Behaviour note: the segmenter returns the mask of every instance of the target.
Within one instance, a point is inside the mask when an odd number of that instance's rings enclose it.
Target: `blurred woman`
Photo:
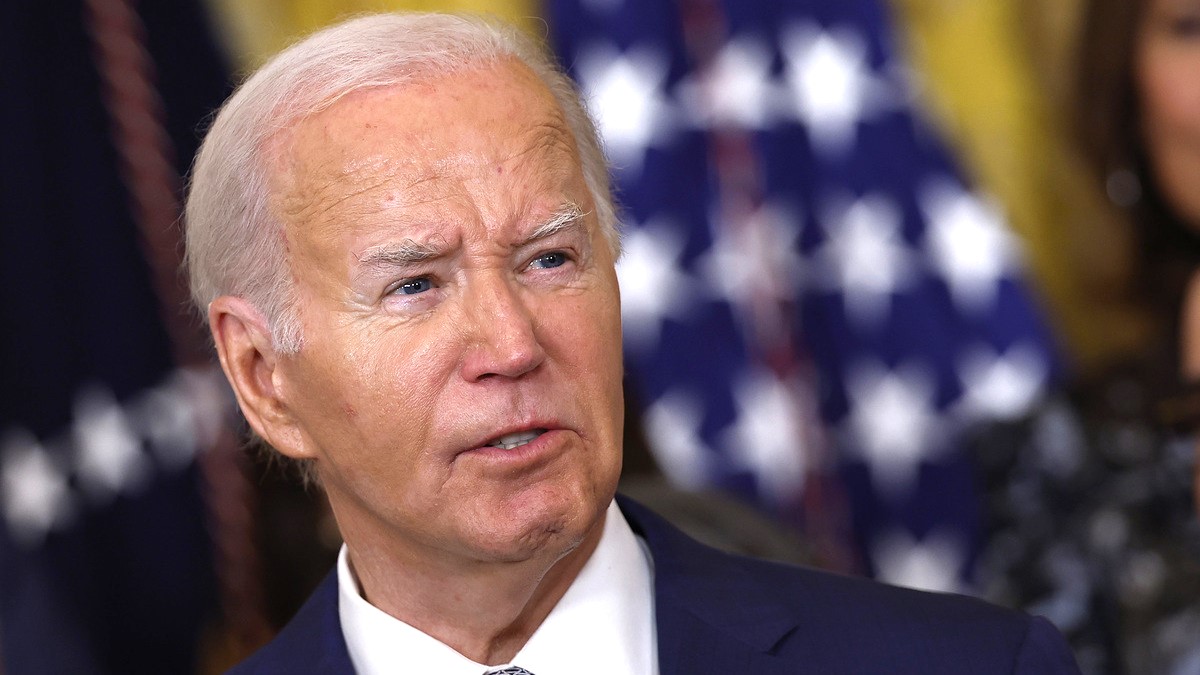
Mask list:
[[[1071,638],[1085,673],[1200,673],[1200,533],[1192,495],[1193,447],[1185,437],[1170,430],[1200,420],[1200,388],[1177,383],[1200,380],[1200,200],[1200,0],[1085,0],[1080,42],[1078,107],[1075,118],[1082,148],[1108,198],[1127,213],[1139,264],[1131,290],[1162,325],[1158,341],[1135,361],[1046,404],[1031,420],[983,434],[978,447],[988,489],[989,543],[981,558],[981,580],[990,598],[1048,616]]]

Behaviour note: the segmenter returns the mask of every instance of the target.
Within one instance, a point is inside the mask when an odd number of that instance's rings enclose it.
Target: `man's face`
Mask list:
[[[569,550],[598,522],[612,495],[619,472],[622,415],[619,301],[613,257],[596,219],[573,140],[554,98],[528,69],[514,62],[354,94],[305,121],[278,142],[272,208],[283,219],[304,341],[299,353],[279,359],[275,386],[295,420],[296,450],[313,458],[349,545],[388,546],[405,554],[476,560],[520,560],[541,550]]]

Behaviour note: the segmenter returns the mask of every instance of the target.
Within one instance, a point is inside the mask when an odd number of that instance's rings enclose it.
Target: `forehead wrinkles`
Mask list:
[[[369,192],[384,189],[397,178],[398,167],[383,155],[356,157],[349,153],[332,153],[320,151],[332,147],[334,141],[326,128],[317,136],[312,129],[303,129],[298,126],[280,133],[269,146],[269,208],[279,225],[278,235],[283,240],[284,254],[295,286],[302,287],[301,278],[332,280],[339,279],[343,266],[339,264],[306,265],[296,268],[297,259],[315,260],[323,258],[336,243],[340,224],[359,221],[378,209],[378,200],[354,198]]]
[[[556,107],[539,123],[525,125],[510,143],[503,143],[482,129],[476,130],[483,143],[479,146],[437,156],[425,148],[415,148],[411,156],[397,157],[384,154],[356,157],[350,153],[314,153],[296,154],[294,134],[277,155],[276,170],[272,172],[272,202],[277,215],[289,222],[312,222],[349,201],[356,211],[372,211],[371,205],[419,205],[448,197],[460,180],[470,180],[472,174],[489,177],[483,169],[506,165],[509,169],[530,170],[540,177],[568,178],[578,164],[574,141]],[[380,200],[354,199],[372,191],[380,193]]]
[[[393,209],[434,204],[467,207],[473,202],[471,192],[500,208],[538,192],[563,190],[580,172],[577,149],[557,102],[536,76],[518,64],[516,68],[499,68],[510,84],[496,92],[490,111],[453,88],[440,88],[437,81],[415,81],[396,88],[358,92],[278,135],[272,142],[271,207],[287,231],[300,225],[313,236],[312,227],[348,224],[387,210],[391,219],[402,214]],[[423,120],[437,125],[433,134],[424,133],[420,125],[393,124],[389,119],[404,96],[437,97],[439,93],[450,93],[450,105],[432,110],[437,117]],[[488,178],[505,173],[516,174],[520,188],[488,193]],[[431,106],[417,106],[415,120],[431,114]],[[495,86],[490,78],[479,86],[486,90]]]
[[[533,168],[558,174],[567,174],[578,168],[578,159],[574,141],[564,124],[560,114],[555,108],[553,118],[544,122],[530,126],[525,133],[519,148],[508,160],[519,162],[530,162]]]
[[[300,161],[296,158],[276,174],[272,194],[272,205],[279,218],[289,224],[311,223],[329,216],[330,212],[347,203],[353,204],[355,210],[361,210],[372,202],[354,198],[370,192],[380,190],[397,180],[397,166],[380,155],[344,161],[333,158],[316,159],[307,157]]]

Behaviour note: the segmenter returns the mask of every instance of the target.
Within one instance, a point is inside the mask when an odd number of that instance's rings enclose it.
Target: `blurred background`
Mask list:
[[[1171,0],[562,0],[491,2],[327,0],[11,0],[0,7],[3,88],[0,201],[0,663],[6,673],[216,673],[273,636],[332,564],[340,541],[320,495],[243,445],[244,431],[182,282],[179,213],[187,169],[210,116],[240,79],[288,43],[347,14],[388,9],[485,11],[515,22],[545,41],[577,81],[602,130],[626,230],[621,263],[629,420],[624,488],[714,544],[920,588],[967,593],[1046,615],[1070,638],[1086,673],[1200,672],[1200,543],[1190,495],[1192,450],[1161,403],[1179,402],[1178,319],[1184,280],[1200,247],[1145,171],[1154,154],[1140,145],[1133,55],[1150,9]],[[1200,5],[1175,1],[1171,36],[1200,46]],[[1200,86],[1198,58],[1182,88]]]

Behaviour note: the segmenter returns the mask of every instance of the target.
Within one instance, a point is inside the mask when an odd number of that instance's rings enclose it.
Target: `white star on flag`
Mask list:
[[[933,407],[934,388],[932,378],[915,365],[891,371],[876,362],[863,362],[850,369],[847,377],[848,393],[852,401],[852,410],[848,422],[850,432],[857,441],[857,448],[870,469],[875,487],[896,496],[907,494],[913,489],[921,462],[930,458],[931,453],[942,448],[932,434],[942,428]]]
[[[873,112],[872,95],[874,80],[866,62],[866,49],[862,36],[850,30],[826,32],[813,23],[798,23],[785,28],[781,37],[781,47],[786,61],[785,76],[792,98],[793,113],[806,126],[816,149],[828,155],[842,155],[852,148],[859,121]]]
[[[146,392],[131,409],[129,413],[137,428],[143,429],[151,447],[164,468],[170,470],[179,470],[191,462],[198,448],[196,411],[186,391],[176,386],[155,387]]]
[[[75,447],[77,452],[76,471],[85,488],[96,498],[103,498],[138,488],[149,478],[150,468],[148,459],[141,449],[141,442],[125,414],[107,389],[97,384],[83,389],[77,397],[72,432]]]
[[[932,261],[944,277],[958,305],[965,311],[977,314],[991,310],[1001,279],[1013,276],[1013,269],[1018,259],[1018,246],[996,207],[981,200],[949,180],[941,179],[928,182],[920,192],[920,204],[928,223],[927,244]]]
[[[822,223],[829,239],[815,255],[824,285],[843,294],[847,312],[860,326],[876,326],[887,316],[892,295],[910,284],[913,276],[913,252],[900,235],[901,215],[897,206],[890,200],[878,195],[870,195],[856,201],[847,208],[830,208]]]
[[[732,40],[724,45],[713,61],[709,70],[693,72],[678,84],[678,97],[693,124],[700,127],[730,126],[759,129],[771,123],[771,111],[775,104],[776,93],[770,73],[772,54],[760,40],[742,38]]]
[[[1042,394],[1048,377],[1048,366],[1036,348],[1028,345],[1015,345],[1002,354],[982,343],[965,350],[959,361],[959,374],[964,386],[964,394],[960,403],[970,418],[1013,419],[1028,411]]]
[[[908,532],[895,530],[880,538],[873,548],[874,557],[878,571],[877,578],[885,583],[917,589],[939,592],[961,592],[962,588],[959,578],[959,572],[964,558],[963,547],[952,533],[932,532],[919,542]]]
[[[9,524],[9,530],[20,544],[29,547],[39,545],[48,532],[66,523],[74,510],[66,477],[32,435],[22,429],[8,432],[0,454],[5,516]]]
[[[671,483],[684,489],[697,489],[707,486],[711,479],[711,455],[700,436],[700,427],[702,420],[702,407],[697,400],[678,389],[674,389],[667,392],[646,409],[644,420],[644,430],[651,448],[659,465]]]
[[[686,316],[690,308],[694,282],[679,267],[684,244],[682,234],[676,226],[662,221],[652,221],[640,226],[633,225],[627,227],[623,236],[622,254],[617,263],[617,271],[620,287],[624,337],[628,346],[637,349],[651,349],[656,348],[663,321],[667,318],[681,319]]]
[[[725,439],[731,450],[730,457],[740,466],[753,472],[762,491],[769,500],[776,501],[801,494],[806,470],[806,449],[801,445],[807,436],[803,427],[800,404],[794,392],[794,384],[782,381],[767,371],[758,370],[742,378],[735,384],[734,393],[738,414],[734,425],[726,432]]]
[[[696,264],[699,272],[717,297],[737,306],[746,304],[758,299],[785,301],[793,299],[796,293],[796,282],[805,266],[796,243],[800,231],[795,214],[779,205],[765,204],[740,223],[729,223],[713,217],[719,224],[715,241],[709,251],[699,257]]]
[[[580,83],[586,95],[589,109],[596,119],[606,152],[615,172],[629,172],[623,178],[630,180],[640,175],[646,150],[663,140],[674,128],[674,113],[663,92],[667,71],[666,61],[660,52],[648,46],[633,47],[621,55],[609,44],[598,44],[582,52],[576,65]]]

